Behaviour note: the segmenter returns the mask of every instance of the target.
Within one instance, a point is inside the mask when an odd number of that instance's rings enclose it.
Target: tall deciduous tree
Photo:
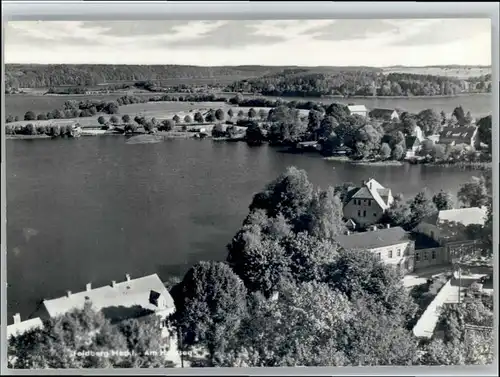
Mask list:
[[[223,121],[224,119],[224,115],[225,117],[224,111],[221,109],[217,109],[215,113],[215,118],[219,121]]]
[[[293,220],[297,219],[306,212],[311,202],[313,191],[313,187],[308,179],[307,174],[304,170],[300,170],[294,167],[289,167],[286,171],[273,181],[261,192],[255,195],[250,206],[250,210],[259,209],[265,210],[268,216],[274,217],[281,213],[286,219]]]
[[[204,121],[203,114],[202,116],[201,112],[196,112],[194,116],[194,121],[198,123],[203,123]]]
[[[189,270],[175,292],[174,297],[177,309],[175,316],[176,321],[186,344],[194,344],[199,343],[208,348],[212,360],[218,352],[223,352],[226,342],[237,330],[246,310],[246,289],[242,281],[231,269],[227,264],[220,262],[200,262]]]
[[[441,191],[435,194],[432,198],[432,200],[436,207],[438,211],[452,209],[454,201],[452,195],[448,192],[441,190]]]
[[[457,195],[459,201],[466,207],[481,207],[487,204],[487,194],[488,190],[485,183],[485,179],[482,177],[473,177],[470,182],[465,183],[461,185],[459,191]]]
[[[438,113],[431,109],[427,109],[422,111],[417,115],[416,120],[416,125],[420,127],[422,131],[425,135],[431,135],[439,133],[441,130],[441,119]]]

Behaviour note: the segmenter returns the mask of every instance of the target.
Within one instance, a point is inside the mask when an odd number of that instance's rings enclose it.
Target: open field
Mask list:
[[[81,101],[87,99],[109,101],[115,100],[120,97],[127,94],[127,92],[115,94],[85,96],[87,95],[49,95],[45,96],[41,95],[5,95],[5,115],[19,116],[21,119],[27,111],[32,111],[36,114],[49,112],[55,109],[63,109],[65,102],[71,100]],[[150,93],[139,94],[134,93],[133,95],[150,97],[154,95]]]
[[[402,73],[415,74],[428,75],[439,76],[456,77],[460,79],[465,79],[473,77],[476,77],[488,74],[491,74],[491,67],[422,67],[391,67],[389,68],[384,68],[383,70],[384,74],[395,73]]]
[[[128,114],[133,119],[136,115],[143,116],[147,118],[155,118],[159,121],[167,119],[172,119],[174,115],[178,115],[182,120],[187,114],[193,118],[195,113],[199,111],[203,114],[211,109],[215,110],[219,109],[223,109],[226,114],[226,120],[228,111],[231,107],[236,118],[238,111],[243,110],[247,115],[249,108],[242,108],[231,106],[225,103],[219,102],[200,103],[178,102],[151,102],[147,103],[141,103],[122,106],[119,109],[119,113],[115,115],[120,119],[123,115]],[[112,115],[98,114],[92,117],[61,119],[26,121],[21,121],[9,123],[10,126],[31,124],[38,125],[65,124],[77,122],[82,126],[98,126],[98,116],[103,116],[108,120]],[[271,109],[254,107],[258,113],[262,108],[266,113]],[[301,115],[308,116],[308,110],[300,110]]]

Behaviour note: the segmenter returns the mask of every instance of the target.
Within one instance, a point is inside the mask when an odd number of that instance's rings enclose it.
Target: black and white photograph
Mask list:
[[[492,81],[492,27],[490,18],[215,20],[8,21],[4,25],[4,61],[5,107],[2,111],[2,134],[5,139],[6,257],[7,367],[12,370],[87,368],[340,367],[487,365],[494,363],[493,216],[493,159],[499,144],[492,137],[493,96],[498,82]]]

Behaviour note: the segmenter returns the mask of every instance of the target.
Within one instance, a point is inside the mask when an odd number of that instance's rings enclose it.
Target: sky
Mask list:
[[[397,65],[414,66],[437,65],[491,65],[491,23],[489,19],[400,19],[386,20],[376,19],[354,20],[341,19],[337,20],[322,20],[182,21],[15,21],[5,24],[4,55],[5,63],[70,64],[173,64],[206,66],[243,65],[343,66],[366,66],[381,67]]]

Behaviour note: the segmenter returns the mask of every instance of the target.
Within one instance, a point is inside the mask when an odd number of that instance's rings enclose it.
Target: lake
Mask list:
[[[113,280],[124,280],[126,272],[135,277],[156,272],[164,279],[174,274],[182,274],[193,264],[201,260],[225,260],[226,246],[240,226],[247,213],[252,196],[291,165],[306,170],[311,181],[323,188],[349,181],[357,183],[372,176],[395,193],[403,192],[408,198],[424,187],[434,191],[442,189],[456,193],[460,184],[481,173],[451,168],[412,165],[385,167],[361,166],[323,160],[319,156],[283,153],[271,147],[249,147],[244,143],[226,143],[207,140],[173,140],[155,144],[127,144],[125,138],[117,136],[57,140],[6,140],[8,303],[9,318],[18,311],[24,318],[31,314],[41,299],[59,297],[69,290],[76,292],[84,290],[86,283],[91,282],[96,287],[108,284]]]

